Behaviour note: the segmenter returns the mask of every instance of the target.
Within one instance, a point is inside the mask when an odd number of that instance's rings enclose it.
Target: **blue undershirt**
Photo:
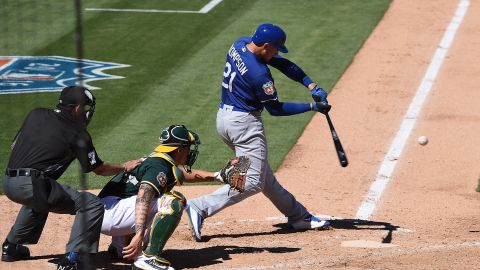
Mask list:
[[[311,110],[310,105],[309,103],[301,103],[285,102],[281,102],[277,100],[270,100],[272,101],[265,102],[264,105],[265,109],[272,115],[275,116],[286,116],[298,114],[306,112]]]

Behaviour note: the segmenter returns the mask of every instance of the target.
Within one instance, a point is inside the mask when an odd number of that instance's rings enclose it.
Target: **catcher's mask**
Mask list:
[[[199,136],[195,133],[189,130],[183,125],[171,125],[163,130],[159,136],[160,144],[154,151],[159,152],[168,153],[180,147],[189,147],[190,149],[187,160],[187,164],[183,164],[185,168],[189,172],[191,172],[191,167],[195,162],[199,153],[198,149],[198,145],[200,144]]]
[[[95,109],[95,98],[88,88],[77,86],[66,86],[61,92],[59,99],[59,103],[57,107],[63,106],[70,107],[74,107],[79,105],[86,125],[88,125],[93,116]]]

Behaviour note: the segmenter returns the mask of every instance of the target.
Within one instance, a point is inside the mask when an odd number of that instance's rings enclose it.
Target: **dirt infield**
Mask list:
[[[356,220],[356,214],[369,189],[438,46],[460,2],[449,0],[394,0],[381,22],[369,38],[333,91],[329,99],[333,107],[331,114],[350,161],[349,167],[343,169],[339,165],[324,117],[319,114],[315,116],[276,174],[280,182],[312,212],[321,216],[334,216],[333,230],[295,232],[286,227],[286,220],[263,195],[259,194],[206,220],[203,232],[206,242],[196,243],[191,240],[185,215],[171,240],[167,243],[165,257],[171,260],[176,269],[376,269],[480,269],[480,193],[475,192],[480,174],[480,75],[480,0],[472,0],[463,20],[402,153],[389,183],[369,220]],[[0,269],[53,269],[55,260],[63,253],[73,217],[51,214],[39,244],[30,247],[33,260],[10,263],[0,262]],[[1,226],[0,235],[5,237],[19,208],[2,195],[0,199]],[[127,264],[110,262],[106,253],[109,238],[102,236],[101,252],[94,262],[98,269],[130,269]],[[188,199],[213,191],[215,186],[187,186],[178,188]],[[415,141],[421,135],[427,135],[430,141],[425,147]]]

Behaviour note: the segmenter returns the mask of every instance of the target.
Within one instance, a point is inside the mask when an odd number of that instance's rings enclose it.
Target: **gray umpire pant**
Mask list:
[[[61,185],[53,179],[46,177],[22,176],[10,177],[4,174],[3,183],[4,192],[9,199],[15,202],[23,205],[19,212],[18,216],[7,237],[7,242],[18,244],[34,244],[38,243],[48,216],[49,212],[64,214],[76,215],[71,231],[70,238],[66,246],[66,252],[97,253],[98,249],[100,234],[104,211],[103,205],[95,195],[86,192],[79,192],[65,185]],[[43,181],[40,188],[38,188],[34,181]],[[82,194],[84,198],[84,205],[82,206]]]
[[[260,112],[253,112],[247,113],[234,111],[223,109],[219,109],[217,116],[217,129],[218,133],[224,142],[235,152],[236,156],[246,155],[249,156],[252,162],[247,174],[245,189],[244,193],[240,193],[235,190],[230,190],[229,186],[225,185],[212,193],[201,197],[189,200],[188,204],[198,212],[205,218],[213,215],[227,207],[235,204],[249,197],[261,192],[272,202],[279,211],[287,217],[289,223],[305,218],[310,215],[307,209],[288,191],[278,182],[268,162],[268,148],[263,124]]]

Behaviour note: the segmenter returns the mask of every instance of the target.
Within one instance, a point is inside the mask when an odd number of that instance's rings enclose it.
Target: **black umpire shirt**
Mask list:
[[[11,146],[12,150],[8,165],[8,169],[29,168],[33,168],[44,172],[46,176],[56,180],[61,176],[75,158],[78,158],[84,172],[89,172],[100,166],[103,162],[98,156],[86,127],[82,127],[76,124],[68,112],[63,111],[56,109],[50,109],[38,108],[31,111],[27,116],[21,128],[17,134]],[[83,140],[85,147],[81,147]]]

